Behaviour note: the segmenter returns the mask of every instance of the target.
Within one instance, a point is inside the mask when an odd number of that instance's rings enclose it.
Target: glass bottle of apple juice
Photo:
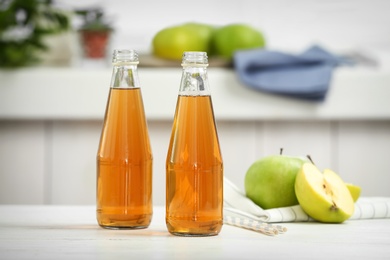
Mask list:
[[[152,217],[152,154],[145,115],[137,69],[138,59],[137,53],[132,50],[115,50],[113,57],[113,71],[102,131],[97,156],[97,219],[100,226],[115,229],[127,228],[132,229],[148,227]]]
[[[166,161],[166,224],[169,232],[175,235],[188,236],[209,236],[216,235],[220,232],[223,222],[223,164],[215,121],[208,81],[207,69],[208,63],[207,54],[203,52],[184,52],[182,63],[183,70],[169,146]]]

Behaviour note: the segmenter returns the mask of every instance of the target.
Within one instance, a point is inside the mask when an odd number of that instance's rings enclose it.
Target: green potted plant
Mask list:
[[[103,11],[98,8],[95,9],[77,10],[76,13],[82,16],[84,22],[82,26],[79,30],[84,52],[85,57],[88,58],[97,59],[104,58],[106,54],[107,45],[108,45],[111,33],[113,29],[109,23],[105,20]]]
[[[52,0],[9,0],[7,1],[0,1],[0,68],[14,68],[36,64],[40,61],[42,52],[48,51],[49,48],[45,40],[49,36],[63,32],[69,29],[69,17],[66,12],[55,7]]]

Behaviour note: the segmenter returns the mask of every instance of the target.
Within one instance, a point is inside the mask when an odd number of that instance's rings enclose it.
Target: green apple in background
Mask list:
[[[265,209],[290,206],[298,204],[294,186],[296,176],[302,165],[307,162],[306,158],[281,155],[274,155],[272,156],[265,157],[253,163],[248,170],[245,177],[245,186],[246,196],[262,208]]]
[[[360,196],[361,192],[361,187],[350,183],[346,183],[346,185],[348,189],[351,194],[352,198],[353,198],[354,202],[356,202]]]
[[[183,52],[188,51],[195,51],[210,52],[211,38],[215,30],[213,26],[205,24],[197,23],[187,23],[162,29],[155,35],[152,41],[153,53],[155,56],[166,59],[174,60],[178,60],[178,61],[182,59]]]
[[[231,59],[235,51],[240,50],[258,48],[263,48],[265,45],[265,39],[262,33],[254,28],[246,24],[228,24],[230,25],[223,26],[217,29],[214,34],[211,41],[212,43],[212,49],[216,55],[227,59]]]
[[[343,180],[335,173],[327,168],[322,174],[315,165],[311,163],[305,163],[297,175],[295,182],[295,191],[300,205],[307,214],[314,219],[321,222],[334,223],[340,223],[348,219],[354,213],[354,202],[352,196]]]

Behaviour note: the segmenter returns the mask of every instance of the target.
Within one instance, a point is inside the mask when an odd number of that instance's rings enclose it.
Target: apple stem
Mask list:
[[[283,153],[283,148],[280,148],[280,155],[284,154]]]
[[[314,166],[315,164],[312,159],[310,155],[307,155],[307,157]]]

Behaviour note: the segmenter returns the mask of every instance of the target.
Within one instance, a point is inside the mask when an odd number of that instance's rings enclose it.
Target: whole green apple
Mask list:
[[[246,196],[252,200],[255,203],[264,209],[292,206],[299,204],[295,192],[295,178],[301,167],[307,160],[306,158],[281,155],[274,155],[272,156],[265,157],[253,163],[248,170],[245,177],[245,186]]]
[[[265,44],[265,39],[263,33],[258,30],[247,24],[229,24],[221,27],[216,30],[211,40],[212,47],[216,55],[223,57],[227,59],[232,59],[235,51],[239,50],[259,48],[264,48]]]
[[[153,53],[156,57],[173,60],[181,60],[182,58],[183,52],[190,51],[200,51],[207,52],[210,56],[211,48],[211,38],[214,32],[215,28],[211,25],[199,23],[187,23],[165,28],[159,31],[153,38],[152,43]]]

